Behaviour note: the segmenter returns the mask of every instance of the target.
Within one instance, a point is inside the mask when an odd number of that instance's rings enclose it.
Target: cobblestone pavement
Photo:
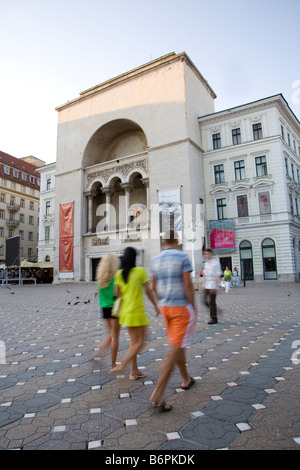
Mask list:
[[[159,451],[219,449],[239,450],[270,449],[300,449],[300,354],[300,284],[266,283],[258,285],[248,282],[246,287],[236,288],[230,296],[221,291],[217,301],[222,310],[218,324],[211,326],[207,325],[208,313],[201,304],[201,292],[196,292],[199,309],[199,317],[192,345],[187,350],[188,370],[197,382],[189,391],[180,389],[181,378],[177,369],[172,375],[165,394],[174,409],[169,413],[160,413],[149,404],[149,398],[155,385],[166,349],[166,334],[161,317],[154,317],[153,307],[147,306],[151,321],[148,342],[139,357],[139,366],[148,373],[146,378],[131,381],[127,374],[116,378],[109,373],[109,357],[101,365],[92,360],[94,352],[106,331],[99,311],[95,284],[18,286],[0,287],[0,338],[3,352],[5,346],[7,363],[0,365],[0,449],[43,449],[142,450]],[[120,359],[128,346],[128,333],[122,328],[120,339]]]

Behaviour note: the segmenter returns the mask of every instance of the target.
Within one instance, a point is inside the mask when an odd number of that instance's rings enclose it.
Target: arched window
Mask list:
[[[269,238],[267,238],[263,240],[262,245],[262,255],[263,263],[264,279],[269,280],[277,279],[277,272],[276,253],[275,244],[273,240]]]
[[[249,241],[245,240],[244,240],[239,244],[240,256],[241,280],[245,279],[248,280],[253,280],[253,264],[252,245]]]

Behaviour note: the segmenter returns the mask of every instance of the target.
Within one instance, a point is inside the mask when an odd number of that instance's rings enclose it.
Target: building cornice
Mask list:
[[[173,52],[147,63],[99,84],[79,93],[80,96],[66,103],[55,108],[58,112],[68,107],[85,99],[89,98],[93,95],[98,94],[112,87],[117,86],[127,81],[135,78],[139,76],[153,71],[159,68],[164,67],[178,61],[184,61],[191,67],[213,98],[216,98],[216,94],[185,52],[177,54]]]
[[[247,113],[253,113],[276,106],[283,112],[289,123],[295,129],[300,129],[300,123],[298,119],[289,106],[282,94],[279,94],[271,96],[256,101],[230,108],[203,116],[198,117],[198,121],[202,126],[220,122],[226,120],[241,116]]]

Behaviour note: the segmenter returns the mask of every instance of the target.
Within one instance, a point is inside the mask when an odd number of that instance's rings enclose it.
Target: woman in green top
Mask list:
[[[114,291],[114,277],[119,265],[119,260],[115,254],[105,254],[99,264],[97,270],[97,279],[99,287],[99,305],[102,310],[102,314],[108,326],[109,333],[100,344],[98,355],[93,359],[100,361],[106,349],[110,346],[111,348],[111,368],[115,368],[118,351],[119,343],[120,326],[117,318],[112,317],[112,308],[115,302],[116,298]]]
[[[225,293],[227,294],[231,293],[231,288],[232,272],[230,270],[228,266],[226,266],[226,268],[224,272],[225,289]]]
[[[117,373],[122,371],[129,362],[131,362],[131,368],[130,379],[133,380],[147,376],[139,371],[137,363],[137,355],[144,345],[146,337],[146,328],[149,322],[145,309],[143,294],[143,290],[155,307],[157,315],[159,314],[159,309],[149,283],[147,273],[143,267],[136,267],[136,249],[129,247],[125,249],[121,264],[121,269],[117,271],[115,278],[115,284],[117,287],[117,295],[122,297],[119,321],[120,324],[127,327],[130,338],[130,343],[129,348],[121,364],[112,369],[111,372]]]

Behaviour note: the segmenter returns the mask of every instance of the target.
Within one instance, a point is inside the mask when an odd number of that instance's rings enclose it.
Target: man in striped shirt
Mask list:
[[[162,367],[157,385],[150,399],[151,402],[158,406],[161,411],[170,411],[172,407],[170,404],[164,402],[163,393],[175,364],[178,366],[182,377],[182,382],[181,386],[184,390],[188,390],[195,382],[193,378],[189,376],[186,366],[185,348],[191,344],[192,336],[196,323],[197,317],[194,296],[194,289],[190,274],[193,270],[189,259],[187,255],[178,249],[178,241],[175,230],[171,230],[164,235],[164,241],[165,249],[152,262],[152,288],[159,300],[160,306],[160,310],[163,316],[167,329],[169,348]]]

